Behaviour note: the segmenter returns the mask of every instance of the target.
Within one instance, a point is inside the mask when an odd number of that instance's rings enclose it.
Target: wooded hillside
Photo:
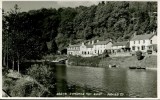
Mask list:
[[[130,39],[130,38],[135,31],[138,34],[142,34],[151,32],[156,31],[157,27],[157,18],[156,14],[157,10],[157,2],[117,2],[111,1],[113,2],[106,2],[102,1],[97,5],[93,5],[89,7],[81,6],[74,8],[62,8],[56,9],[52,8],[48,9],[44,8],[37,10],[31,10],[27,12],[20,12],[18,6],[19,5],[15,5],[14,9],[6,14],[5,12],[3,15],[3,57],[5,58],[7,54],[10,55],[8,59],[39,59],[46,54],[52,53],[55,54],[59,50],[61,51],[67,47],[69,43],[77,43],[85,40],[96,39],[100,39],[102,40],[110,38],[116,41],[121,41]],[[51,42],[51,49],[47,49],[47,42]]]

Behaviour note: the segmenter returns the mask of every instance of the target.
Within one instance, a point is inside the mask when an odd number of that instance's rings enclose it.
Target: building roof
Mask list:
[[[128,41],[125,41],[121,42],[117,42],[113,43],[112,47],[113,46],[127,46],[129,42]]]
[[[139,35],[135,35],[131,40],[131,41],[138,40],[144,40],[152,38],[155,34],[150,33],[152,34],[147,34]]]
[[[72,45],[69,45],[69,47],[80,47],[82,45],[80,44],[76,44]]]
[[[102,45],[107,44],[112,41],[107,40],[105,41],[100,41],[94,44],[95,45]]]
[[[93,48],[93,45],[89,44],[90,45],[86,45],[87,48]]]

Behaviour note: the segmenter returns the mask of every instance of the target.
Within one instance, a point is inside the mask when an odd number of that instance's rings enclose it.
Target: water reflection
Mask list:
[[[123,93],[123,96],[128,97],[156,97],[157,93],[156,94],[157,88],[157,81],[156,81],[157,79],[156,74],[157,76],[157,72],[152,70],[132,70],[121,68],[110,68],[112,69],[105,68],[101,68],[83,67],[74,66],[70,67],[67,67],[66,73],[67,77],[67,79],[66,79],[68,83],[76,84],[80,86],[90,88],[104,93],[102,94],[106,94],[102,96],[110,96],[114,97],[114,95],[106,95],[110,93],[114,94],[119,93]],[[117,96],[116,94],[115,97]]]
[[[102,83],[104,75],[103,77],[103,75],[105,70],[101,68],[88,68],[90,67],[83,68],[79,67],[75,66],[77,67],[67,67],[67,81],[69,82],[73,82],[82,86],[86,86],[90,87],[90,86],[92,87],[101,88],[103,83]]]
[[[66,76],[66,67],[62,65],[58,65],[60,66],[56,66],[56,72],[55,70],[56,74],[56,82],[57,80],[56,84],[57,88],[57,92],[62,91],[66,91],[66,80],[65,82]]]
[[[157,93],[156,94],[157,90],[157,71],[149,70],[143,71],[145,70],[127,70],[127,74],[128,86],[128,91],[130,95],[128,96],[133,97],[156,97]]]
[[[126,70],[124,69],[116,68],[113,68],[109,69],[105,69],[105,72],[103,73],[104,77],[102,84],[103,83],[102,89],[103,88],[107,91],[105,92],[112,93],[121,93],[125,94],[122,96],[128,96],[127,91],[128,86],[126,78]]]

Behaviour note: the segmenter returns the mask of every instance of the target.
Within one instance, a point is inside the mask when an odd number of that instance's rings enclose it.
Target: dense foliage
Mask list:
[[[37,64],[34,65],[28,69],[28,70],[27,74],[33,78],[38,81],[38,83],[42,84],[45,88],[47,88],[48,91],[52,92],[52,95],[55,95],[55,91],[56,87],[55,88],[56,78],[55,80],[56,74],[55,76],[56,72],[55,74],[55,68],[51,66],[47,65],[46,66],[44,65],[35,65]]]
[[[138,60],[141,60],[142,58],[142,52],[140,51],[136,51],[136,55]]]
[[[108,2],[101,2],[97,5],[93,5],[89,7],[80,6],[75,8],[62,8],[56,9],[50,8],[48,9],[44,8],[37,10],[31,10],[27,12],[20,12],[17,4],[15,8],[7,14],[3,13],[3,61],[5,66],[5,60],[14,63],[14,61],[20,62],[25,59],[41,59],[43,55],[50,54],[55,54],[58,50],[63,51],[67,47],[69,43],[76,43],[80,42],[84,40],[95,39],[106,39],[111,38],[115,41],[119,41],[126,40],[130,39],[133,33],[137,31],[137,34],[141,34],[148,33],[152,31],[156,31],[157,27],[157,17],[154,12],[157,12],[157,3],[155,2]],[[51,48],[47,48],[47,42],[51,42]],[[8,54],[10,58],[6,58]]]

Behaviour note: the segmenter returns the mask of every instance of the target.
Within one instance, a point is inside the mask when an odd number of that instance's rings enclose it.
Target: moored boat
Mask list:
[[[147,69],[144,67],[137,67],[137,69]]]
[[[130,66],[129,69],[136,69],[138,67],[132,66]]]

